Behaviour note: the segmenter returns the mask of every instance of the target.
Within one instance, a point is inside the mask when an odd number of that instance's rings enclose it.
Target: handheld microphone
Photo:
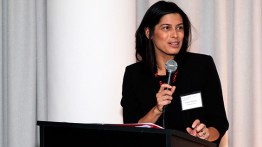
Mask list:
[[[166,65],[166,70],[167,80],[167,84],[171,85],[173,78],[175,70],[176,72],[177,66],[178,66],[176,61],[172,60],[168,60],[165,65]],[[163,126],[165,129],[165,114],[166,104],[163,108],[162,112],[163,116]],[[172,90],[168,88],[167,88],[166,90]]]
[[[171,85],[174,74],[175,70],[176,72],[177,66],[178,66],[176,61],[172,60],[168,60],[165,65],[166,65],[166,69],[167,79],[167,84]]]

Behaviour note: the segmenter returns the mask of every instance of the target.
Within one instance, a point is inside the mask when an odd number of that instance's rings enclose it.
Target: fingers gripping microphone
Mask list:
[[[168,60],[165,65],[166,65],[166,70],[167,80],[167,84],[171,85],[173,78],[175,70],[176,72],[177,66],[178,66],[176,61],[172,60]],[[163,113],[163,126],[165,129],[165,112],[166,106],[164,106],[162,112],[163,110],[162,115]],[[166,90],[170,90],[169,88]]]
[[[176,72],[177,66],[178,66],[176,61],[172,60],[168,60],[165,65],[166,65],[166,69],[167,79],[167,84],[171,85],[172,80],[174,75],[175,70]]]

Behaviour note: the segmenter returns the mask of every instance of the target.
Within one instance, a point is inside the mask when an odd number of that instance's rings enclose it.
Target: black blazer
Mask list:
[[[220,137],[217,141],[218,143],[229,127],[225,111],[221,86],[220,80],[213,60],[211,56],[193,53],[186,53],[182,61],[178,62],[178,73],[176,82],[172,84],[176,86],[176,89],[173,96],[172,103],[166,107],[165,118],[165,127],[168,129],[174,129],[186,132],[186,128],[191,126],[194,120],[198,119],[209,127],[214,127],[220,132]],[[159,83],[156,79],[155,75],[146,70],[142,61],[128,66],[126,68],[123,80],[122,98],[121,103],[123,110],[123,119],[124,123],[137,123],[139,119],[143,117],[148,112],[156,105],[156,94],[160,87]],[[181,104],[181,96],[191,94],[192,93],[201,92],[203,107],[182,111]],[[157,124],[163,126],[163,118],[161,116],[156,123]]]

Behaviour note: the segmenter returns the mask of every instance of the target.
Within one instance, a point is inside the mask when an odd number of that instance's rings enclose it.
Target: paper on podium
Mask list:
[[[124,124],[112,124],[118,126],[135,127],[148,128],[165,129],[164,128],[160,126],[153,123],[128,123]]]

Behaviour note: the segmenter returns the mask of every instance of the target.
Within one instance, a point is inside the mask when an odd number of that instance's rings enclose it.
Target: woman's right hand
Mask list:
[[[162,84],[160,87],[160,88],[157,94],[156,95],[157,100],[157,104],[156,106],[158,110],[162,112],[163,111],[163,107],[166,105],[170,104],[173,98],[172,96],[176,88],[175,86],[171,86],[167,84]]]

